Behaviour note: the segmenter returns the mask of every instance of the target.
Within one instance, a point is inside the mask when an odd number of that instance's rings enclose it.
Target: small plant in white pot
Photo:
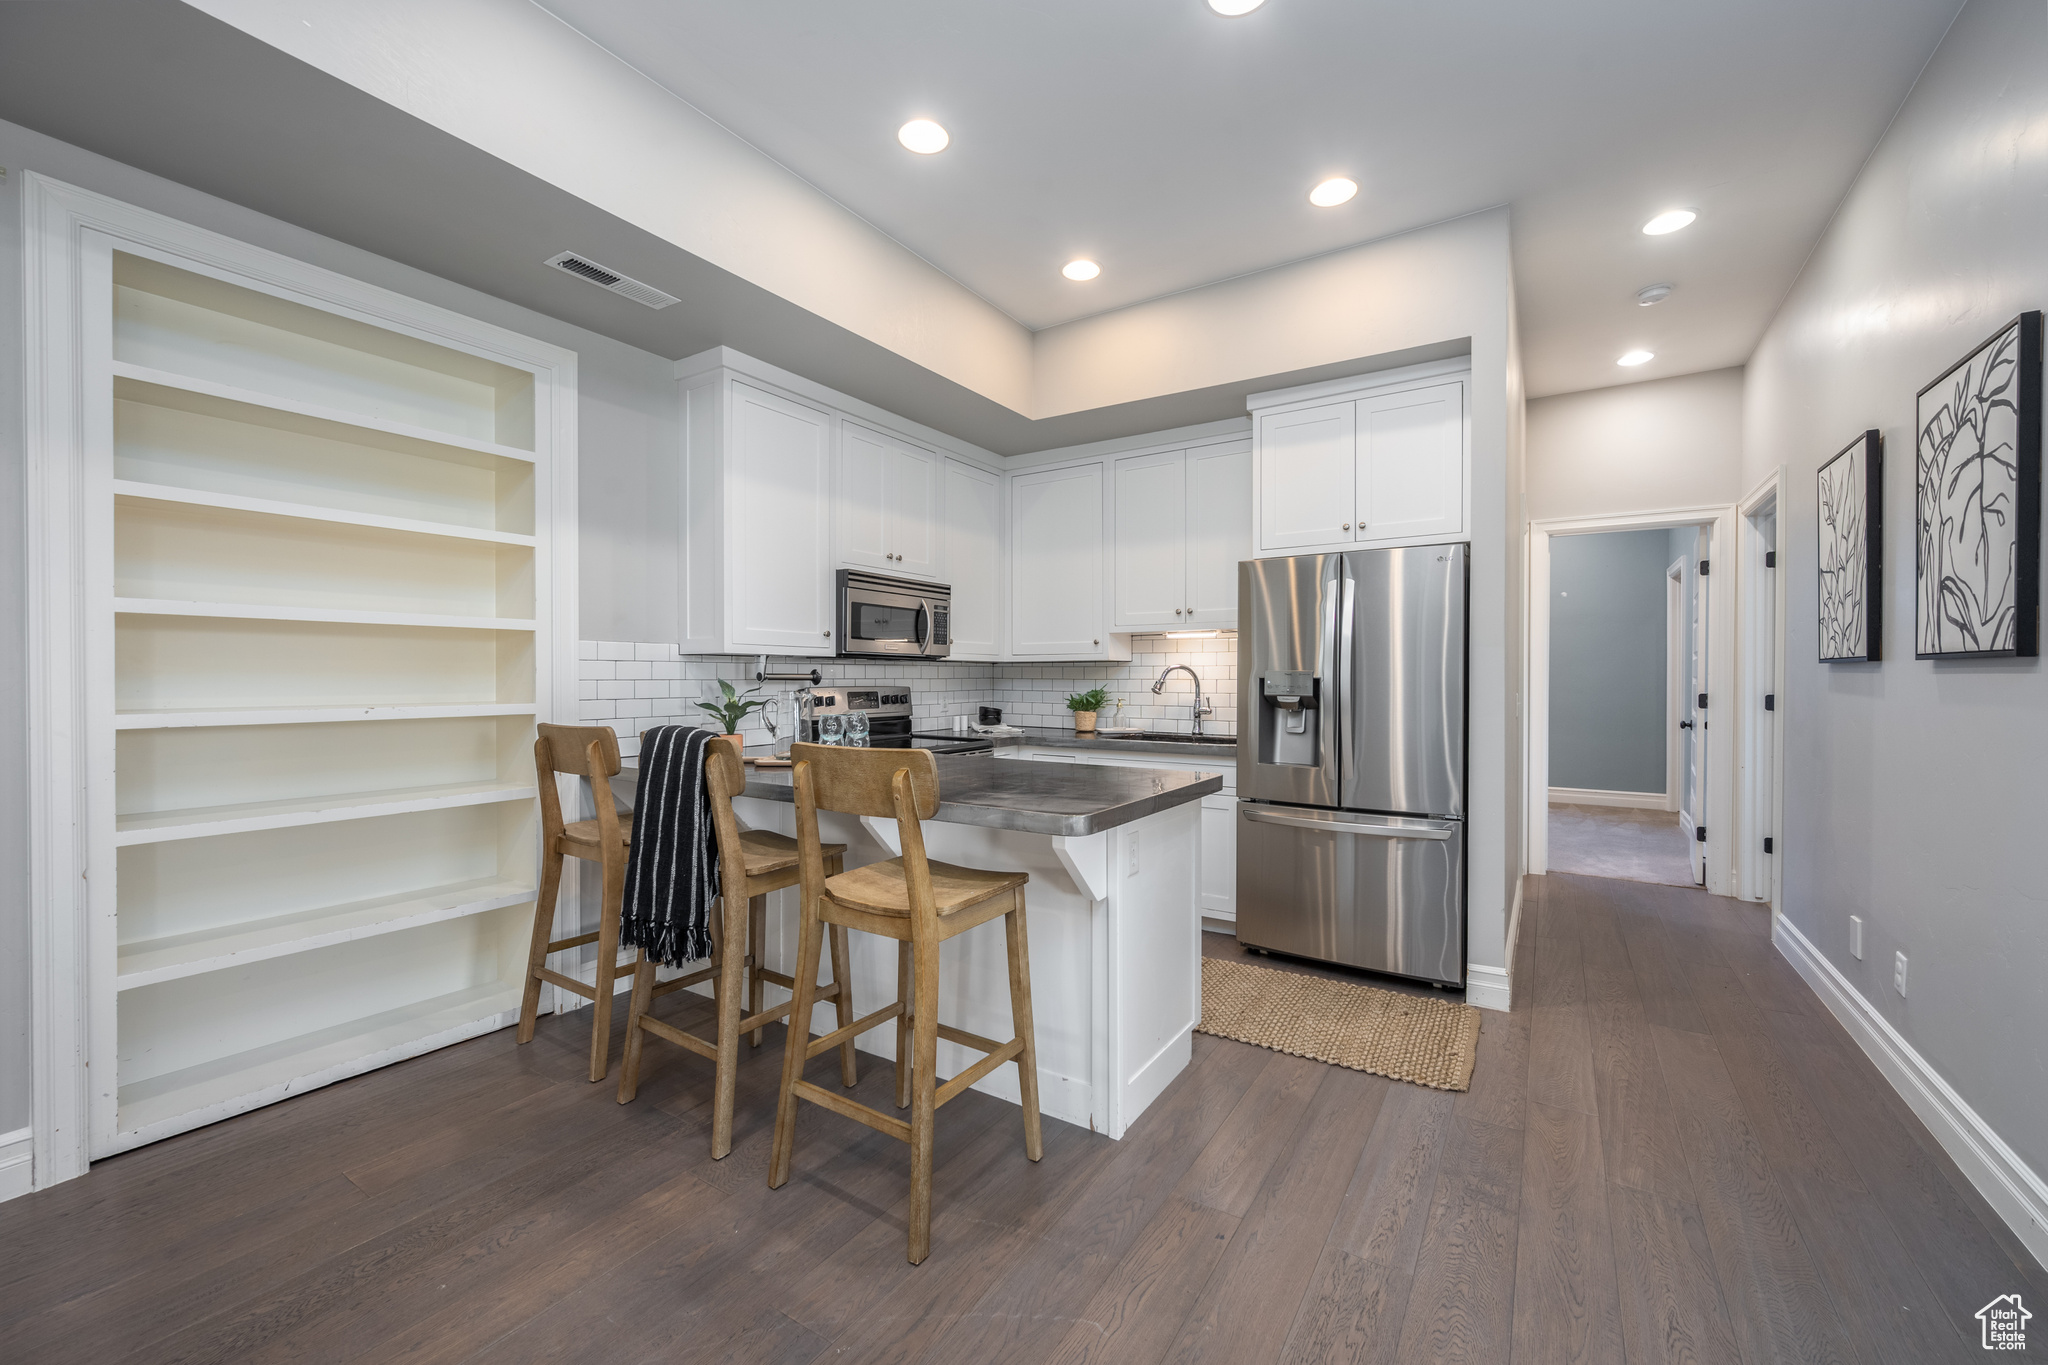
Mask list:
[[[1073,715],[1075,733],[1080,734],[1092,733],[1096,730],[1097,714],[1110,698],[1106,689],[1098,687],[1068,697],[1065,704]]]
[[[746,716],[765,707],[766,700],[751,700],[760,689],[751,689],[744,693],[738,692],[728,681],[719,680],[721,695],[717,701],[701,701],[696,704],[698,708],[707,712],[719,722],[725,735],[740,741],[739,727]]]

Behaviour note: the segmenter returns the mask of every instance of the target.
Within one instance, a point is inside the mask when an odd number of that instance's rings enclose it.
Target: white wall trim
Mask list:
[[[1785,642],[1785,574],[1765,567],[1766,547],[1753,519],[1767,511],[1776,516],[1775,548],[1782,551],[1785,538],[1780,471],[1774,470],[1739,502],[1737,570],[1738,579],[1739,757],[1741,771],[1735,856],[1742,899],[1770,902],[1775,912],[1780,902],[1782,849],[1766,855],[1762,849],[1763,838],[1782,839]],[[1773,693],[1775,709],[1767,714],[1763,709],[1763,695]]]
[[[1252,419],[1247,416],[1057,448],[1004,457],[1006,470],[1016,471],[1047,464],[1137,455],[1250,441],[1252,437]]]
[[[1512,965],[1514,961],[1522,913],[1527,877],[1517,877],[1513,900],[1509,908],[1505,946],[1507,967],[1499,967],[1467,963],[1466,1002],[1480,1008],[1505,1012],[1510,1011],[1512,992]]]
[[[1552,786],[1549,790],[1549,802],[1557,803],[1656,810],[1662,811],[1666,808],[1667,796],[1665,792],[1638,792],[1590,789],[1577,789]]]
[[[1362,396],[1385,389],[1399,389],[1420,380],[1441,376],[1470,375],[1474,366],[1470,351],[1441,359],[1281,389],[1248,394],[1246,401],[1247,410],[1254,413],[1267,409],[1282,408],[1297,404],[1318,404],[1334,398]]]
[[[28,1193],[34,1188],[33,1171],[34,1128],[30,1126],[0,1134],[0,1203]]]
[[[1550,539],[1558,535],[1705,526],[1709,531],[1706,559],[1723,558],[1722,572],[1708,572],[1709,653],[1707,687],[1713,720],[1731,714],[1736,693],[1735,627],[1737,574],[1731,561],[1736,551],[1737,506],[1731,503],[1585,518],[1538,519],[1529,521],[1525,581],[1525,693],[1529,700],[1525,726],[1525,838],[1529,873],[1540,876],[1548,871],[1550,603]],[[1706,890],[1718,895],[1734,894],[1733,823],[1735,810],[1736,738],[1739,725],[1709,725],[1707,810]],[[1717,711],[1710,699],[1723,698]]]
[[[85,342],[89,307],[112,317],[104,279],[84,266],[110,249],[129,251],[536,373],[535,434],[548,433],[551,476],[535,511],[568,528],[534,564],[546,596],[535,603],[544,637],[567,643],[537,662],[541,719],[574,719],[576,703],[577,582],[576,497],[577,353],[30,171],[22,189],[24,405],[28,654],[31,1034],[34,1084],[33,1177],[38,1189],[85,1173],[93,1147],[95,1111],[111,1120],[115,1095],[111,953],[113,849],[95,833],[112,809],[111,770],[111,707],[94,702],[111,685],[92,664],[111,644],[93,585],[110,575],[91,455],[107,438],[96,428]],[[104,952],[106,969],[93,972],[95,951]]]
[[[1802,976],[1931,1132],[1983,1197],[2041,1263],[2048,1264],[2048,1183],[2026,1163],[1789,920],[1781,915],[1774,918],[1773,940],[1781,954]]]

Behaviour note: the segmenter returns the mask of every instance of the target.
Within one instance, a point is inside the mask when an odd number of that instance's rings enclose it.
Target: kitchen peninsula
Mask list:
[[[1029,872],[1027,902],[1042,1111],[1118,1138],[1188,1063],[1200,1006],[1200,917],[1197,886],[1203,798],[1222,791],[1223,779],[1212,773],[1060,763],[997,762],[984,754],[936,758],[942,802],[923,832],[929,857],[962,865]],[[947,947],[940,993],[941,1017],[949,1024],[989,1036],[1007,1036],[1009,1007],[1002,926],[999,921],[968,932]],[[794,835],[794,804],[789,770],[749,768],[748,786],[734,808],[745,825]],[[896,996],[895,944],[857,933],[850,936],[855,1009],[869,1011]],[[822,838],[848,844],[847,867],[899,856],[895,822],[822,813]],[[794,965],[798,896],[793,889],[771,895],[765,958],[780,971]],[[937,1066],[942,1079],[967,1068],[979,1055],[942,1039]],[[1017,1102],[1014,1068],[1000,1068],[973,1088]],[[880,1028],[862,1037],[859,1047],[893,1059],[894,1031]],[[822,1004],[813,1025],[821,1035],[836,1026]],[[618,781],[627,800],[637,771],[629,763]]]

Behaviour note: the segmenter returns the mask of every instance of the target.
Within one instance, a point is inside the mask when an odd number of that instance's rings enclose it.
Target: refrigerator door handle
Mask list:
[[[1290,814],[1270,810],[1245,808],[1243,814],[1246,821],[1367,837],[1437,841],[1447,841],[1455,831],[1453,826],[1385,825]]]

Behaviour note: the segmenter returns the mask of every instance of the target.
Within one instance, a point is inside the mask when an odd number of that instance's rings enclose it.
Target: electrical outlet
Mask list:
[[[1896,991],[1903,997],[1907,994],[1908,962],[1907,955],[1902,951],[1897,951],[1895,955],[1894,983]]]
[[[1864,957],[1863,934],[1863,919],[1859,916],[1851,915],[1849,919],[1850,931],[1850,951],[1852,956],[1860,961]]]
[[[1140,840],[1137,830],[1130,830],[1126,835],[1127,858],[1127,877],[1139,876],[1140,864]]]

